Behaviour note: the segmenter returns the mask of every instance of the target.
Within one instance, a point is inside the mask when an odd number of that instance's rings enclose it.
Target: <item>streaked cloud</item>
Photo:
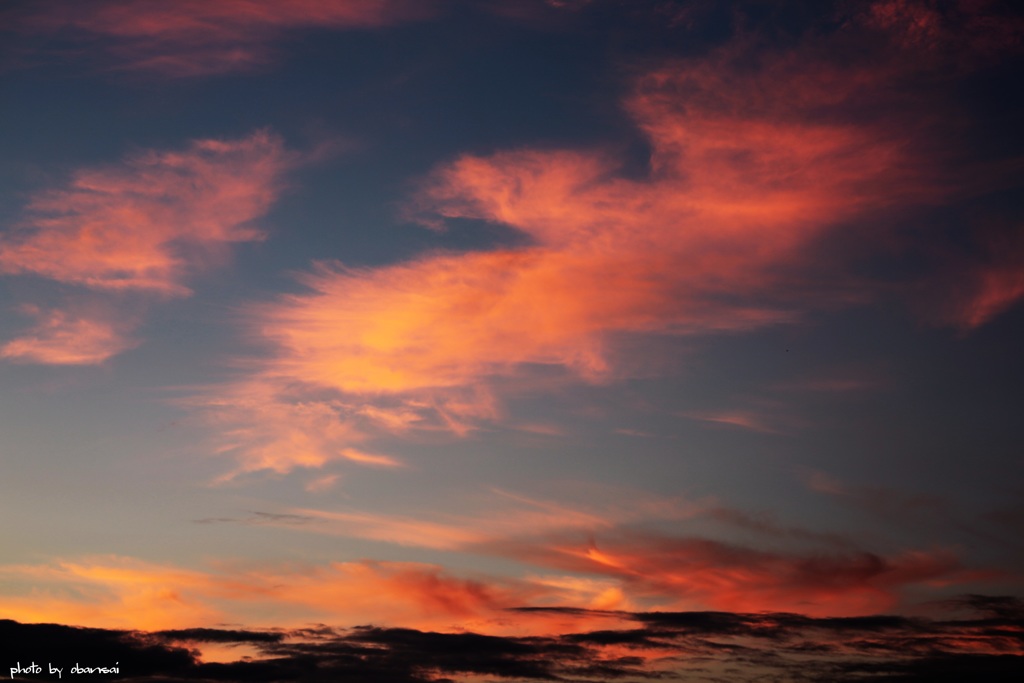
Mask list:
[[[0,573],[10,584],[29,583],[36,588],[32,592],[0,595],[0,606],[6,615],[19,621],[84,625],[111,628],[178,628],[197,623],[217,623],[223,619],[223,613],[198,596],[211,593],[215,589],[208,576],[199,572],[122,557],[103,557],[32,565],[7,565],[0,567]]]
[[[749,411],[715,412],[702,412],[685,412],[684,417],[716,425],[724,425],[766,434],[773,434],[780,433],[777,428],[770,426],[765,416]]]
[[[625,593],[649,605],[652,600],[662,609],[702,608],[729,611],[783,610],[816,615],[861,615],[881,612],[899,606],[904,591],[917,585],[965,585],[991,577],[991,573],[965,569],[950,551],[912,551],[887,557],[864,551],[819,551],[805,552],[767,551],[701,538],[635,537],[609,537],[600,544],[592,542],[550,546],[544,553],[545,560],[563,569],[621,577]]]
[[[309,290],[249,308],[252,340],[271,349],[251,380],[274,386],[280,395],[297,391],[355,406],[362,417],[378,417],[362,434],[441,428],[461,435],[502,415],[499,383],[538,373],[558,374],[567,381],[604,382],[631,375],[631,357],[619,344],[624,337],[643,335],[713,335],[796,321],[809,306],[848,300],[849,293],[816,290],[807,274],[809,243],[841,222],[894,203],[930,197],[935,190],[921,160],[909,156],[901,141],[870,126],[810,115],[819,108],[833,106],[865,85],[840,65],[811,65],[787,55],[766,60],[758,70],[741,69],[728,51],[705,61],[671,63],[639,76],[624,104],[651,146],[650,173],[642,179],[625,177],[615,156],[600,152],[525,149],[484,156],[465,155],[433,172],[413,202],[413,212],[427,222],[443,219],[480,219],[513,227],[530,240],[525,246],[463,253],[429,253],[403,263],[362,269],[324,261],[299,279]],[[335,456],[279,449],[273,470],[322,464]],[[263,455],[244,456],[244,445],[237,453],[251,463],[268,461]]]
[[[283,175],[299,158],[285,149],[281,139],[265,130],[237,140],[196,140],[180,151],[141,151],[118,164],[76,170],[64,187],[41,191],[30,199],[20,223],[0,237],[0,275],[35,276],[88,292],[58,306],[23,306],[23,310],[37,320],[36,325],[3,346],[0,356],[20,362],[69,365],[98,364],[140,343],[132,334],[142,315],[138,312],[157,300],[190,295],[188,278],[225,262],[234,244],[261,240],[265,233],[253,223],[265,213],[282,189]]]
[[[279,521],[273,517],[261,518],[264,523],[295,528],[293,519],[300,519],[302,531],[375,540],[407,546],[442,550],[490,553],[505,540],[542,539],[552,534],[562,534],[569,531],[586,534],[612,530],[633,523],[692,519],[714,508],[712,501],[688,501],[677,498],[644,495],[624,499],[621,492],[607,491],[604,505],[599,507],[591,503],[573,503],[526,496],[493,488],[478,504],[482,508],[468,514],[406,516],[358,510],[299,508],[288,509]]]
[[[503,611],[539,600],[545,605],[568,599],[582,607],[592,601],[593,592],[608,589],[601,583],[556,586],[521,580],[492,577],[458,577],[438,566],[420,563],[364,561],[272,566],[225,562],[202,569],[189,569],[119,556],[98,556],[62,560],[44,564],[0,566],[0,574],[9,586],[29,582],[36,588],[31,595],[0,593],[0,605],[6,616],[21,621],[71,624],[105,628],[148,629],[183,629],[194,625],[244,621],[256,628],[296,628],[309,623],[369,623],[451,631],[473,629],[500,632],[506,629]],[[528,621],[507,628],[522,628]]]
[[[853,537],[785,523],[770,515],[751,513],[710,500],[698,502],[650,499],[632,502],[609,500],[606,508],[558,503],[499,492],[488,509],[464,514],[405,516],[356,510],[288,509],[284,514],[225,520],[278,526],[300,532],[364,539],[407,547],[509,559],[534,568],[523,581],[573,596],[573,605],[621,609],[631,605],[652,609],[709,609],[740,612],[770,610],[798,612],[813,615],[865,615],[900,608],[917,589],[956,586],[968,591],[974,584],[1009,576],[1006,572],[964,562],[958,550],[942,547],[907,548],[898,544],[876,552]]]
[[[378,454],[370,453],[352,448],[345,448],[340,451],[341,456],[347,460],[361,464],[380,467],[397,467],[401,466],[401,462],[391,456]]]
[[[921,103],[893,86],[915,75],[946,68],[933,59],[903,59],[904,44],[878,47],[877,59],[844,60],[828,54],[812,34],[793,50],[766,53],[739,39],[700,59],[668,61],[635,75],[621,104],[650,145],[647,173],[627,175],[615,153],[595,150],[522,149],[458,157],[429,174],[407,208],[409,215],[435,228],[450,220],[481,220],[514,228],[525,240],[521,246],[464,252],[429,252],[404,262],[367,268],[323,260],[298,279],[308,290],[249,307],[248,333],[269,352],[246,381],[263,382],[287,400],[336,401],[350,407],[344,421],[369,442],[377,435],[445,430],[460,437],[504,419],[503,394],[541,375],[554,382],[605,383],[633,376],[649,361],[636,352],[635,341],[653,336],[712,336],[798,322],[812,311],[864,303],[886,288],[857,275],[821,244],[842,238],[858,220],[872,220],[883,212],[933,205],[1007,184],[1007,169],[983,168],[984,187],[968,187],[937,158],[930,137],[943,131],[907,127],[900,118],[920,115]],[[946,318],[968,328],[986,322],[1021,298],[1015,259],[1004,260],[978,274],[959,311]],[[276,449],[274,472],[324,464],[358,443],[337,443],[312,458],[303,450]],[[694,418],[765,432],[786,431],[756,410],[695,413]],[[844,28],[850,31],[902,31],[904,11],[877,10]],[[242,443],[236,452],[254,472],[267,457],[246,454]],[[886,119],[862,108],[865,102],[899,114]],[[239,410],[234,416],[243,431],[248,418]],[[879,237],[880,252],[893,248]]]
[[[223,0],[211,3],[198,0],[101,0],[84,4],[57,0],[36,4],[35,12],[14,16],[21,31],[38,37],[59,32],[79,39],[89,48],[96,48],[96,39],[115,70],[154,74],[175,78],[207,76],[249,70],[265,65],[275,57],[274,45],[288,30],[309,29],[369,29],[429,17],[436,3],[431,0],[284,0],[268,3],[257,0]]]
[[[260,131],[239,140],[197,140],[181,151],[149,151],[133,155],[120,165],[77,170],[64,188],[40,192],[29,202],[23,224],[0,240],[0,272],[10,275],[29,274],[105,292],[138,291],[167,296],[190,294],[184,283],[186,276],[223,258],[229,244],[263,239],[263,232],[251,223],[265,213],[281,189],[281,176],[291,160],[280,139],[267,131]]]
[[[708,681],[1024,680],[1024,574],[1024,527],[1016,405],[1024,280],[1018,90],[1024,23],[1005,0],[827,0],[824,4],[705,0],[89,0],[15,0],[0,10],[0,75],[12,98],[10,159],[0,161],[13,205],[0,211],[0,288],[9,294],[0,353],[0,452],[14,456],[3,498],[19,521],[2,535],[11,560],[0,564],[0,617],[0,650],[25,658],[125,664],[123,680],[405,683],[687,680]],[[269,129],[248,132],[258,116],[292,138],[340,127],[360,154],[352,163],[308,168],[347,142],[299,152]],[[208,126],[207,137],[134,152],[101,149],[112,140],[163,140]],[[96,158],[63,175],[54,182],[52,160]],[[926,309],[922,326],[899,310],[903,300]]]
[[[333,459],[345,459],[341,451],[351,443],[361,441],[364,437],[352,420],[347,417],[349,412],[344,404],[335,400],[315,400],[301,393],[286,394],[269,383],[254,381],[238,383],[186,399],[184,404],[202,409],[205,418],[217,432],[216,451],[231,454],[238,460],[238,468],[222,477],[227,480],[241,473],[263,470],[282,473],[297,467],[319,468]]]

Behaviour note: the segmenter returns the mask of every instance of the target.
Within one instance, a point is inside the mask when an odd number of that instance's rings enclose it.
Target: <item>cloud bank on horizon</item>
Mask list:
[[[693,681],[752,680],[768,675],[795,681],[850,681],[876,677],[905,681],[959,680],[979,676],[989,680],[1010,680],[1020,670],[1011,653],[1019,645],[1020,601],[968,596],[945,606],[945,618],[865,617],[816,619],[788,613],[660,612],[655,613],[601,612],[561,609],[520,612],[546,618],[568,615],[618,621],[617,627],[593,632],[524,637],[450,633],[366,626],[345,630],[324,627],[287,631],[268,631],[197,628],[145,632],[79,628],[0,621],[4,638],[33,662],[51,657],[38,643],[43,640],[67,654],[66,660],[113,661],[126,671],[118,680],[150,680],[145,676],[159,673],[168,680],[251,681],[332,681],[352,677],[367,681],[398,681],[412,683],[483,676],[512,680],[646,680],[681,674]],[[259,653],[253,659],[231,663],[202,662],[189,647],[213,644]]]

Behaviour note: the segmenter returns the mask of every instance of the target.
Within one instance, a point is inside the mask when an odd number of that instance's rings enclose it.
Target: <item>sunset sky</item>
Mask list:
[[[1024,9],[1012,0],[897,0],[809,2],[691,0],[4,0],[0,5],[0,636],[0,674],[29,661],[118,667],[121,680],[212,681],[643,681],[654,675],[701,681],[1017,680],[1024,663]]]

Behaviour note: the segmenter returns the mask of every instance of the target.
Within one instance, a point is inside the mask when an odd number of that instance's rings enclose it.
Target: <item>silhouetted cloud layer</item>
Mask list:
[[[735,681],[776,680],[838,683],[870,680],[911,682],[968,680],[1011,681],[1024,673],[1024,602],[1009,596],[968,596],[945,604],[945,619],[880,615],[854,618],[814,618],[792,613],[675,612],[614,612],[629,628],[511,637],[367,626],[345,629],[323,626],[287,631],[202,628],[151,632],[75,628],[67,626],[0,621],[0,636],[5,644],[5,667],[47,662],[99,666],[118,665],[120,673],[109,678],[124,681],[293,682],[344,681],[414,683],[491,679],[525,681],[640,681],[644,680]],[[255,656],[231,662],[204,662],[199,650],[208,643],[254,647]],[[611,614],[567,608],[509,610],[508,618],[567,613],[597,618]]]

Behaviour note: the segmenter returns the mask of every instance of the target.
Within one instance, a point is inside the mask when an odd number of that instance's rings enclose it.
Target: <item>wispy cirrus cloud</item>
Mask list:
[[[307,290],[249,307],[247,333],[267,351],[250,376],[212,391],[213,419],[238,434],[254,428],[264,434],[258,443],[237,442],[232,452],[241,464],[235,473],[323,466],[378,435],[444,430],[461,436],[504,417],[503,392],[538,376],[556,382],[602,383],[633,376],[646,361],[625,343],[660,336],[712,336],[801,321],[813,310],[865,302],[891,287],[870,280],[822,245],[849,237],[858,221],[876,222],[879,216],[930,207],[1012,182],[1004,168],[986,168],[979,183],[967,182],[935,148],[933,137],[949,132],[937,125],[914,127],[933,91],[910,95],[897,86],[923,74],[942,79],[948,64],[924,48],[895,38],[903,22],[878,19],[882,15],[858,15],[826,41],[812,34],[793,49],[767,53],[740,39],[699,58],[670,61],[635,74],[621,103],[650,148],[646,173],[627,175],[620,158],[609,151],[522,149],[459,157],[431,172],[409,203],[408,214],[429,225],[468,219],[504,225],[520,233],[521,245],[466,252],[430,252],[404,262],[369,268],[323,261],[298,278]],[[336,414],[338,438],[290,451],[291,428],[273,436],[249,414],[217,399],[252,383],[264,384],[265,410],[322,410]],[[957,324],[978,325],[992,318],[1020,298],[1012,264],[986,270]],[[828,49],[847,32],[859,39],[864,31],[884,34],[867,53],[836,55]],[[717,415],[718,421],[764,431],[778,428],[750,412]],[[865,253],[892,249],[889,239],[866,237]],[[272,458],[260,443],[275,442]],[[957,50],[978,50],[971,41]]]
[[[119,71],[150,73],[173,78],[201,77],[250,70],[268,64],[275,56],[274,44],[289,30],[308,29],[371,29],[425,18],[433,14],[436,3],[431,0],[283,0],[269,4],[258,0],[223,0],[213,3],[196,0],[137,0],[82,3],[52,0],[34,5],[33,11],[12,14],[12,23],[23,32],[36,37],[56,34],[79,41],[87,54],[105,55],[112,68]]]
[[[22,311],[36,319],[36,324],[26,332],[0,346],[0,357],[13,362],[53,365],[90,365],[99,364],[118,354],[135,347],[138,343],[124,330],[131,327],[116,316],[84,315],[79,312],[56,309],[44,310],[34,306],[27,306]]]
[[[710,412],[703,411],[685,413],[683,417],[715,425],[724,425],[766,434],[775,434],[780,433],[778,429],[769,425],[764,416],[754,412],[748,411]]]
[[[22,221],[0,237],[0,275],[40,277],[88,292],[70,304],[50,307],[29,306],[24,309],[38,321],[27,333],[5,343],[0,355],[13,361],[49,364],[97,364],[139,343],[131,336],[139,316],[129,315],[124,303],[129,296],[133,308],[145,307],[141,302],[192,294],[186,283],[191,276],[221,263],[235,244],[263,239],[263,231],[254,225],[281,192],[283,174],[298,158],[284,149],[281,139],[265,130],[237,140],[198,140],[179,151],[145,151],[129,157],[121,164],[75,170],[65,186],[39,192],[27,204]]]
[[[978,253],[976,258],[966,262],[946,257],[945,270],[947,278],[956,284],[955,288],[945,287],[948,291],[935,316],[941,322],[952,325],[966,332],[983,326],[1010,309],[1024,299],[1024,242],[1021,238],[1022,232],[1019,228],[999,231],[980,231],[975,240]]]
[[[51,621],[112,628],[186,628],[189,623],[244,623],[261,627],[289,627],[311,622],[342,624],[365,623],[449,631],[466,629],[487,634],[568,633],[588,628],[620,628],[613,614],[600,619],[563,613],[508,619],[509,609],[558,607],[585,610],[714,610],[733,612],[777,611],[821,617],[850,617],[908,608],[922,593],[941,596],[972,589],[974,584],[1008,576],[1005,572],[965,563],[953,549],[900,547],[876,553],[852,538],[788,524],[771,516],[739,510],[713,500],[697,501],[652,497],[617,498],[609,492],[600,505],[557,502],[494,490],[485,509],[459,514],[400,515],[361,510],[300,508],[197,521],[207,524],[239,524],[287,528],[297,533],[358,538],[396,546],[516,562],[517,575],[456,574],[435,563],[363,561],[271,565],[222,560],[188,568],[113,556],[66,558],[46,563],[0,566],[8,593],[0,592],[0,606],[9,617],[25,621]],[[34,586],[31,596],[18,589],[23,583]]]
[[[956,555],[948,551],[913,551],[887,556],[864,551],[769,551],[697,537],[620,536],[608,535],[601,544],[586,540],[534,550],[542,555],[534,559],[565,570],[594,572],[600,575],[619,577],[624,583],[623,592],[641,604],[656,604],[662,609],[688,609],[696,607],[729,611],[770,610],[797,611],[813,615],[865,615],[892,609],[899,605],[903,592],[916,586],[965,585],[993,576],[992,572],[969,570],[961,565]]]
[[[267,131],[260,131],[240,140],[197,140],[181,151],[149,151],[133,155],[120,165],[77,170],[65,187],[38,193],[26,206],[26,219],[0,241],[0,273],[11,275],[29,274],[101,291],[136,291],[168,296],[189,294],[183,279],[205,263],[215,263],[229,244],[262,239],[263,233],[251,223],[265,213],[281,189],[281,178],[291,159],[280,139]]]

